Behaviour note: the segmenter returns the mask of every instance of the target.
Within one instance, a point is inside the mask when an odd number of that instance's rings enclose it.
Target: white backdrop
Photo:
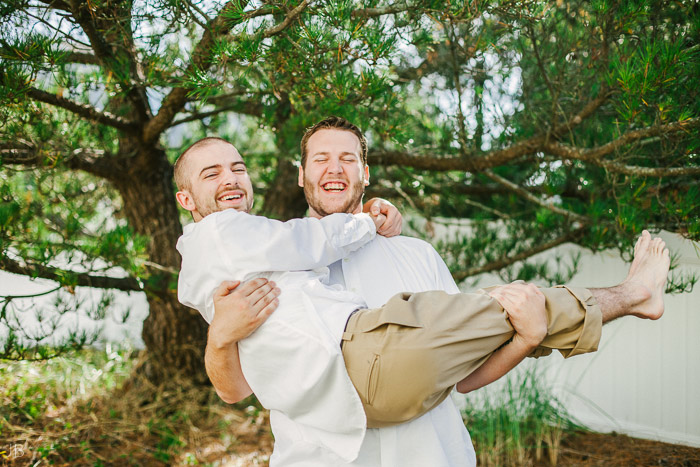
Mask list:
[[[700,446],[700,282],[692,293],[667,295],[665,300],[666,312],[658,322],[625,317],[606,325],[598,352],[565,360],[559,354],[537,360],[527,359],[525,365],[536,365],[546,377],[546,383],[567,407],[572,415],[586,426],[604,432],[616,431],[644,438]],[[579,272],[569,283],[576,286],[601,287],[613,285],[625,278],[629,265],[621,260],[614,251],[594,254],[570,245],[566,245],[547,253],[543,257],[568,257],[569,252],[578,251],[582,253]],[[700,276],[700,246],[672,234],[661,233],[673,253],[680,253],[679,270],[693,271]],[[480,279],[479,286],[485,286],[498,280],[491,276]]]

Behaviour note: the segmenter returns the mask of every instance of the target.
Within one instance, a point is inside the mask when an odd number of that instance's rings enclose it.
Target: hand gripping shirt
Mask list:
[[[307,218],[281,222],[228,209],[207,216],[199,222],[187,225],[176,246],[183,259],[178,285],[178,297],[181,303],[197,309],[209,323],[214,316],[213,294],[223,280],[247,280],[257,277],[265,277],[276,282],[281,290],[278,309],[251,335],[238,343],[242,372],[261,404],[270,410],[272,431],[276,438],[285,439],[289,431],[307,443],[331,452],[345,463],[357,457],[366,429],[366,418],[359,398],[347,374],[339,343],[348,317],[354,310],[367,307],[360,297],[338,286],[328,287],[328,265],[346,256],[372,239],[375,234],[374,222],[366,215],[333,214],[322,219]]]

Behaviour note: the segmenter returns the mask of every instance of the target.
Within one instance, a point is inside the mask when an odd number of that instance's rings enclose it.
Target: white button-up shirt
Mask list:
[[[222,280],[246,280],[262,276],[274,280],[282,290],[277,311],[250,336],[237,344],[243,373],[258,400],[270,410],[271,427],[276,439],[275,452],[282,451],[282,456],[272,454],[271,465],[289,465],[283,461],[274,460],[284,456],[284,451],[291,448],[284,442],[291,436],[300,443],[318,447],[343,463],[356,459],[366,431],[365,411],[346,371],[339,342],[350,312],[367,306],[360,297],[338,286],[330,287],[322,283],[328,280],[328,268],[325,266],[339,260],[369,241],[376,235],[373,221],[366,215],[333,214],[322,219],[297,219],[284,223],[230,209],[209,215],[199,222],[187,225],[176,246],[183,258],[177,293],[181,302],[198,310],[210,322],[214,313],[213,294]]]
[[[370,308],[380,307],[398,292],[418,292],[432,290],[442,290],[453,294],[459,291],[444,261],[430,244],[418,239],[407,237],[384,238],[378,235],[372,242],[348,256],[348,261],[340,261],[331,266],[331,282],[343,283],[350,290],[356,291],[367,303]],[[470,467],[476,465],[476,457],[473,446],[460,414],[451,398],[447,398],[440,405],[421,417],[400,425],[377,429],[368,429],[358,460],[347,465],[373,467],[385,466],[418,467]],[[341,463],[322,463],[312,465],[346,465]]]
[[[470,467],[476,466],[476,456],[468,433],[453,400],[448,398],[437,407],[417,419],[395,426],[376,429],[368,429],[358,456],[354,461],[349,462],[340,458],[331,451],[317,444],[309,443],[294,429],[285,430],[275,437],[275,449],[271,459],[271,465],[306,467]],[[381,307],[391,296],[404,291],[417,292],[431,290],[443,290],[449,293],[457,293],[458,289],[446,265],[432,246],[421,240],[408,237],[385,238],[378,235],[373,241],[330,266],[330,283],[341,285],[360,294],[371,308]]]

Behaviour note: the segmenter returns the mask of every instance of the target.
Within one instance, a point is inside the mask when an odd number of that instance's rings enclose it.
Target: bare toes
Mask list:
[[[651,241],[651,237],[648,231],[644,230],[640,239],[639,250],[643,250],[647,248],[650,241]]]
[[[657,243],[656,241],[655,249],[655,253],[659,256],[665,247],[665,242],[660,238],[659,237]]]

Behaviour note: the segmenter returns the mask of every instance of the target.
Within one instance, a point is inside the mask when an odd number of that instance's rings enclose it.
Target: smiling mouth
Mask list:
[[[219,201],[231,201],[240,199],[244,196],[241,194],[229,194],[219,198]]]
[[[333,193],[337,193],[342,192],[346,189],[347,185],[345,183],[339,182],[329,182],[322,185],[323,190],[327,192]]]

